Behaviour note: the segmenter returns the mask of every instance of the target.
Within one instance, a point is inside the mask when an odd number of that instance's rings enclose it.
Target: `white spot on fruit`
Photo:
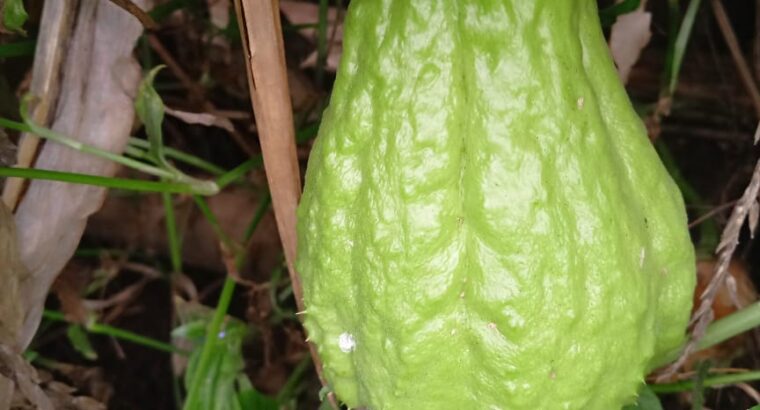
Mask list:
[[[584,103],[585,103],[584,97],[579,97],[577,100],[577,107],[578,109],[582,109],[584,107]]]
[[[497,327],[496,323],[492,322],[490,323],[488,323],[487,327],[490,329],[496,329]]]
[[[338,346],[342,352],[347,353],[354,351],[356,346],[356,342],[352,334],[348,333],[349,332],[345,332],[340,334],[338,338]]]
[[[642,268],[643,267],[646,255],[646,253],[645,248],[642,247],[640,252],[639,263],[640,268]]]
[[[450,333],[452,337],[453,336],[456,334],[456,329],[452,329]]]

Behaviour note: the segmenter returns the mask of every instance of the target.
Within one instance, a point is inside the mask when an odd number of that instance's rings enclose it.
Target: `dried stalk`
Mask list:
[[[288,85],[278,0],[237,0],[235,4],[243,38],[250,94],[262,149],[265,168],[278,228],[297,306],[300,312],[304,310],[301,281],[294,267],[297,241],[296,232],[296,211],[301,190],[300,173],[296,152],[292,110]],[[322,385],[327,385],[315,347],[309,342],[309,349]],[[330,403],[337,408],[334,396],[329,394]]]
[[[757,223],[756,215],[758,211],[758,195],[760,191],[760,159],[755,166],[750,183],[745,190],[742,196],[736,203],[721,236],[721,240],[716,250],[718,254],[718,260],[715,266],[715,274],[710,282],[700,297],[700,304],[691,321],[693,325],[690,339],[679,359],[668,368],[660,378],[664,379],[670,377],[684,364],[688,356],[696,350],[697,343],[705,334],[706,329],[713,319],[712,306],[719,290],[725,285],[730,287],[736,285],[726,281],[730,278],[728,268],[739,241],[740,230],[749,216],[750,231],[754,233]],[[760,132],[760,124],[758,124],[757,132]]]
[[[757,115],[760,117],[760,92],[752,75],[750,67],[743,55],[734,31],[724,7],[720,0],[712,0],[711,5],[718,25],[733,59],[739,74],[741,80],[750,96]]]

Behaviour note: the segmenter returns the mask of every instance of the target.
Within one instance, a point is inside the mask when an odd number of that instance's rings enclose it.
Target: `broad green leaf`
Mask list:
[[[238,399],[240,406],[244,409],[269,410],[279,410],[279,406],[276,400],[257,391],[252,385],[246,375],[242,375],[237,379],[238,383]]]
[[[241,321],[228,317],[222,330],[212,338],[207,333],[211,311],[198,306],[193,313],[187,316],[188,321],[172,332],[173,337],[185,338],[193,343],[193,349],[184,378],[185,385],[188,389],[197,376],[201,354],[205,345],[210,344],[206,349],[210,349],[210,364],[201,378],[199,399],[192,408],[186,407],[185,410],[230,410],[255,409],[259,410],[277,409],[277,404],[275,400],[264,395],[254,389],[244,372],[245,364],[241,349],[242,343],[248,333],[248,327]]]
[[[26,34],[23,28],[23,26],[29,16],[24,8],[23,0],[5,0],[5,4],[3,8],[3,24],[5,28],[11,31],[23,34]]]

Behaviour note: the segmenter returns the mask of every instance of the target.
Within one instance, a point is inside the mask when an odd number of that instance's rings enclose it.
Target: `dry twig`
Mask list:
[[[716,250],[718,254],[718,260],[716,264],[714,276],[700,297],[700,304],[691,321],[693,325],[690,340],[682,353],[681,357],[664,372],[662,378],[670,377],[683,365],[690,354],[695,351],[697,343],[704,335],[707,327],[713,319],[712,306],[718,292],[726,283],[729,276],[728,266],[737,247],[741,229],[748,217],[758,213],[758,195],[760,191],[760,159],[756,164],[749,184],[734,208],[721,236],[720,242]],[[750,229],[753,233],[757,223],[757,219],[750,218]],[[760,123],[757,128],[760,130]]]
[[[727,14],[721,0],[712,0],[711,4],[716,20],[736,66],[741,80],[744,84],[752,100],[753,105],[759,118],[760,116],[760,92],[752,75],[750,67],[742,53],[741,49]]]

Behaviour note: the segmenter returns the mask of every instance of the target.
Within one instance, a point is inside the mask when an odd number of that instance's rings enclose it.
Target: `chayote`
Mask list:
[[[344,52],[330,103],[309,161],[304,194],[299,210],[299,252],[297,266],[303,279],[306,327],[323,360],[326,377],[339,398],[352,407],[384,409],[618,409],[632,400],[653,360],[682,343],[695,285],[694,260],[682,197],[657,156],[618,79],[601,30],[595,0],[353,0],[346,19]]]

